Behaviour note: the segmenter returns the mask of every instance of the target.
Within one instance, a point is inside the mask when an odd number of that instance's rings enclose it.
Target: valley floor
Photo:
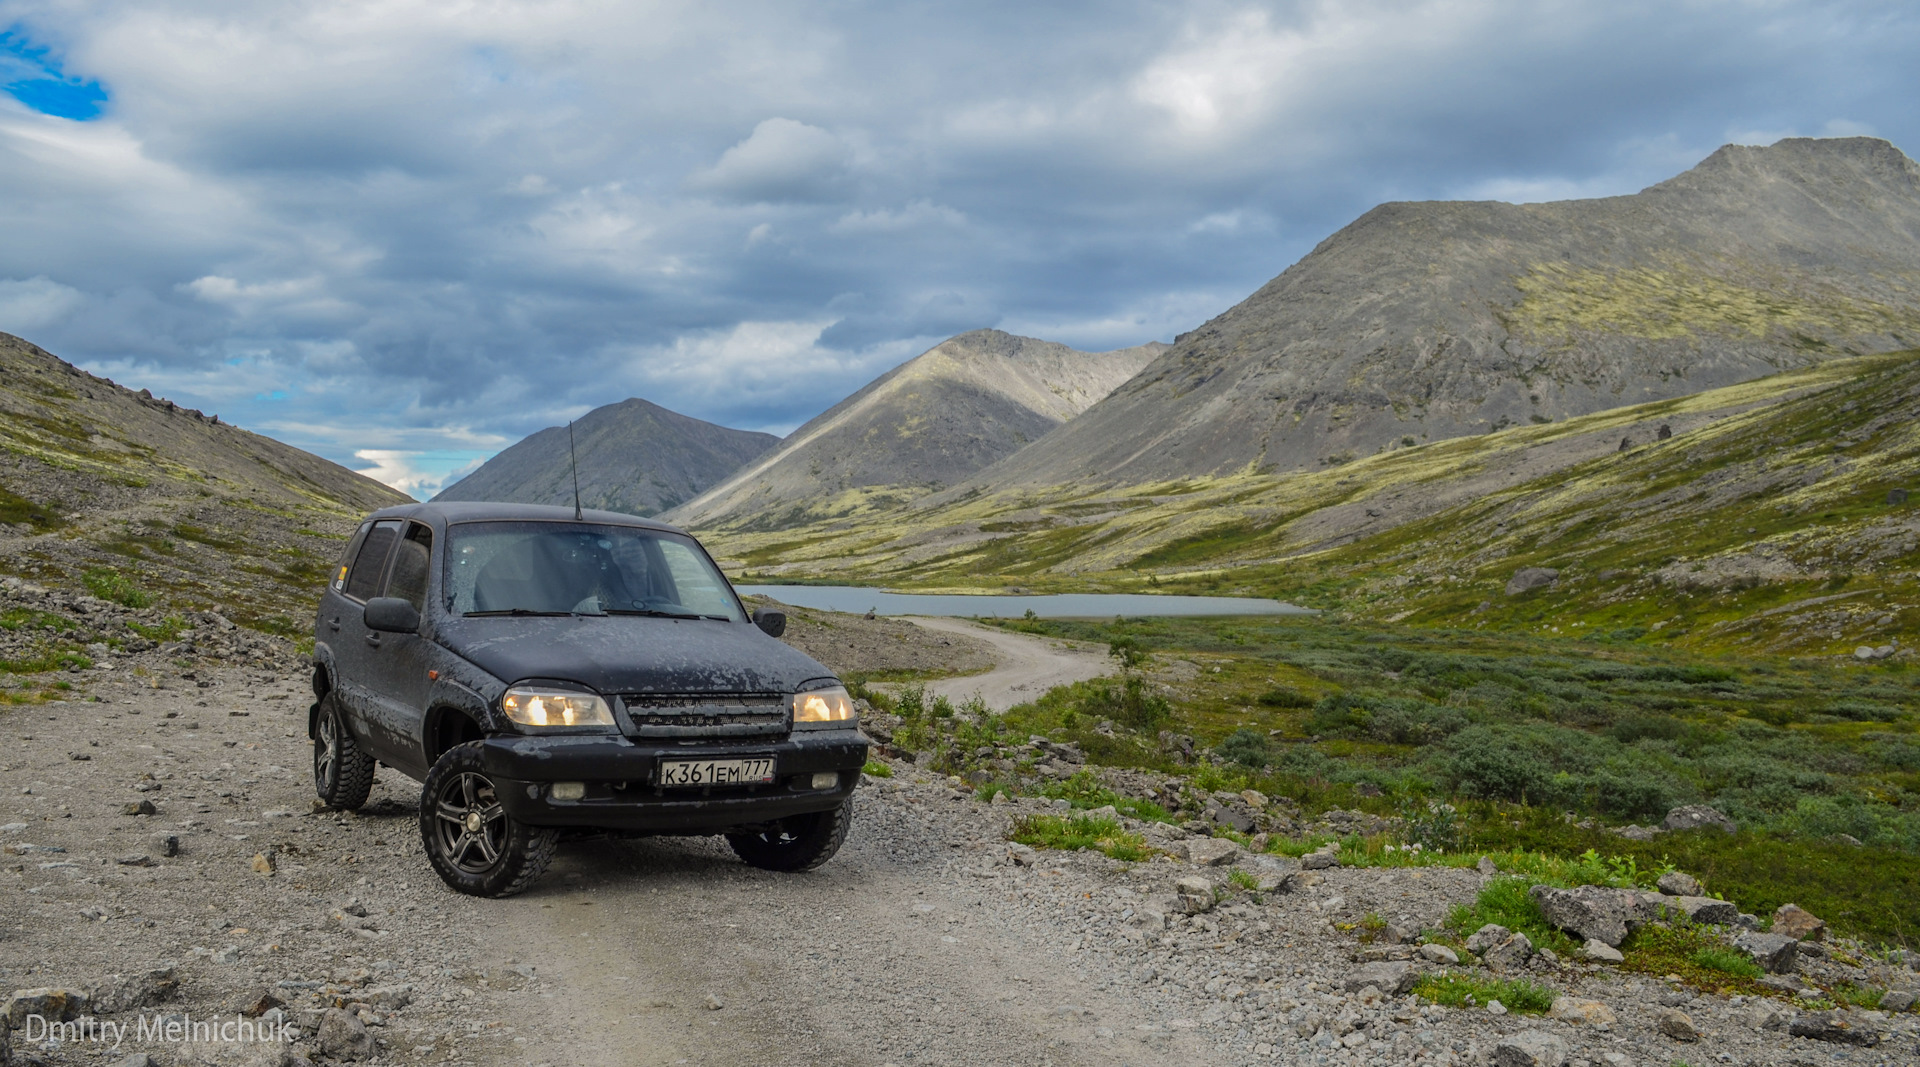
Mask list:
[[[1852,1049],[1785,1036],[1774,1002],[1744,1003],[1569,959],[1535,966],[1526,977],[1607,1005],[1617,1020],[1606,1027],[1477,1009],[1456,1010],[1354,984],[1361,958],[1409,951],[1357,943],[1355,925],[1372,913],[1413,929],[1439,926],[1452,906],[1472,900],[1487,876],[1465,869],[1332,869],[1288,892],[1244,893],[1221,867],[1198,867],[1168,856],[1129,865],[1092,852],[1029,852],[1005,840],[1012,821],[1056,805],[1036,797],[993,803],[901,762],[895,778],[866,780],[851,837],[839,858],[812,876],[780,876],[749,869],[711,839],[574,842],[531,893],[501,902],[461,897],[442,887],[420,854],[413,783],[383,769],[372,803],[357,816],[312,810],[303,675],[254,667],[130,673],[122,662],[89,687],[101,699],[14,706],[0,715],[6,748],[0,815],[0,991],[45,987],[110,988],[121,974],[156,1001],[100,1017],[122,1023],[174,1013],[201,1020],[249,1009],[295,1024],[292,1046],[71,1041],[53,1046],[13,1031],[15,1061],[82,1065],[148,1052],[159,1065],[287,1063],[288,1057],[401,1064],[1259,1064],[1479,1063],[1512,1036],[1537,1031],[1563,1044],[1572,1064],[1661,1064],[1709,1057],[1735,1063],[1914,1062],[1916,1018],[1851,1015],[1886,1034],[1880,1048]],[[1191,916],[1165,905],[1182,877],[1214,885],[1221,905]],[[1674,1006],[1688,1013],[1703,1042],[1679,1043],[1656,1026],[1660,1011]],[[357,1023],[326,1010],[359,1003]]]

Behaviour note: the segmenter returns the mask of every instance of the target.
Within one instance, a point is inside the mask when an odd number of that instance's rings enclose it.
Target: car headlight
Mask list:
[[[792,697],[794,726],[799,729],[849,728],[857,724],[858,718],[852,699],[843,686],[834,686],[796,694]]]
[[[502,710],[511,721],[522,726],[538,729],[593,728],[613,728],[615,724],[608,703],[597,695],[582,692],[534,687],[513,687],[502,696]]]

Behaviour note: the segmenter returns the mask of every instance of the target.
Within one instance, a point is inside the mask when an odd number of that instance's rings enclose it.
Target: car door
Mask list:
[[[403,520],[380,520],[369,530],[352,562],[336,599],[330,592],[322,622],[330,632],[335,665],[334,680],[338,700],[347,708],[349,727],[357,740],[377,751],[377,742],[368,732],[374,649],[363,616],[364,604],[384,586],[388,562],[404,525]]]
[[[434,645],[420,633],[369,633],[366,639],[369,700],[367,715],[372,734],[372,746],[388,764],[413,772],[424,771],[422,728]],[[411,521],[394,545],[382,596],[406,600],[425,618],[434,539],[431,527]]]

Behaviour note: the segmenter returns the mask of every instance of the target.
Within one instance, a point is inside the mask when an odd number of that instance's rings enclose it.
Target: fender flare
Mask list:
[[[333,654],[330,648],[322,643],[317,643],[311,661],[314,668],[311,684],[316,700],[309,706],[307,718],[307,735],[311,741],[317,736],[317,722],[321,698],[336,688],[336,674]]]
[[[434,740],[439,734],[448,718],[456,716],[468,720],[484,734],[498,733],[499,726],[487,700],[474,690],[456,681],[442,677],[435,681],[429,689],[426,702],[428,711],[422,726],[422,747],[430,763],[433,757]]]

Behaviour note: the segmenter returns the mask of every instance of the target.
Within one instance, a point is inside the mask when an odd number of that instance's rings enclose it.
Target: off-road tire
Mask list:
[[[749,865],[766,870],[795,873],[814,870],[828,862],[843,844],[851,823],[853,799],[849,798],[842,804],[832,810],[791,816],[776,823],[764,832],[725,835],[729,844],[740,858]]]
[[[375,760],[364,751],[349,729],[343,708],[337,696],[331,691],[321,697],[318,704],[313,753],[313,770],[316,793],[323,803],[335,810],[352,811],[361,808],[368,799],[375,775]]]
[[[482,742],[474,741],[452,747],[436,761],[422,785],[420,827],[424,848],[434,869],[451,888],[468,895],[499,898],[523,892],[543,874],[553,859],[559,836],[558,829],[532,826],[515,820],[500,806],[492,779],[482,770]]]

